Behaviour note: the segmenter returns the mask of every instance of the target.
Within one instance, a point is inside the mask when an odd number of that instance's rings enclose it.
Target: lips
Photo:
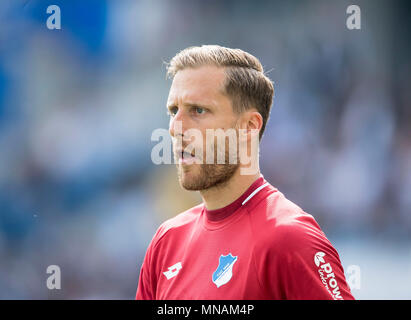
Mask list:
[[[189,153],[182,150],[180,150],[176,152],[176,154],[178,159],[178,163],[181,164],[193,164],[196,159],[194,153]]]

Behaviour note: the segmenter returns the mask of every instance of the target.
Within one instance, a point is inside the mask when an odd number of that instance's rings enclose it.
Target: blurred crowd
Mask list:
[[[358,1],[362,11],[361,30],[347,30],[346,25],[346,1],[212,1],[110,1],[106,0],[68,1],[21,1],[0,1],[0,299],[133,299],[136,290],[140,266],[148,243],[161,222],[202,201],[198,194],[180,190],[174,165],[154,165],[151,161],[151,134],[155,129],[169,127],[165,104],[170,83],[165,77],[165,64],[179,51],[191,45],[214,44],[244,49],[258,57],[275,86],[274,104],[261,145],[261,168],[263,176],[294,202],[315,217],[328,236],[346,238],[358,236],[411,243],[411,72],[410,45],[405,36],[410,29],[410,5],[400,1]],[[50,265],[61,266],[62,290],[48,290],[46,268]],[[47,8],[51,4],[61,7],[61,30],[50,30],[46,28]]]

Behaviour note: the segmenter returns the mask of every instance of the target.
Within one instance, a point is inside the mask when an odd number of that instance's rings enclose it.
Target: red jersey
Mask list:
[[[261,176],[249,188],[241,197],[226,207],[215,210],[207,210],[203,204],[190,209],[165,222],[159,227],[148,248],[141,268],[136,299],[189,300],[223,299],[227,300],[298,299],[354,299],[346,282],[343,269],[337,252],[328,240],[312,216],[287,199]]]

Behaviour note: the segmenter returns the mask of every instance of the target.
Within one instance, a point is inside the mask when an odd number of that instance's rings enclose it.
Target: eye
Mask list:
[[[175,106],[173,107],[169,107],[167,113],[169,116],[175,116],[178,110],[179,109]]]
[[[194,107],[194,110],[196,114],[204,114],[206,110],[204,108],[200,107]]]

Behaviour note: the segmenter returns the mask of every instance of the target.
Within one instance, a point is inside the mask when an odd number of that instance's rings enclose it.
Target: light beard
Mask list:
[[[202,164],[194,163],[184,166],[181,164],[177,164],[177,168],[179,183],[184,189],[192,191],[200,191],[209,189],[215,187],[221,187],[229,181],[239,168],[240,164],[236,160],[234,164],[229,162],[230,158],[229,148],[227,147],[225,150],[224,156],[225,160],[223,164],[217,163],[217,160],[210,164],[208,163]],[[217,152],[218,148],[216,146],[215,149],[214,159],[218,160]],[[237,160],[238,158],[238,151],[237,153]]]
[[[179,180],[180,184],[184,189],[192,191],[197,191],[206,190],[215,187],[220,187],[229,181],[239,168],[239,163],[235,164],[192,164],[188,166],[191,168],[184,169],[181,165],[177,165],[178,175]]]
[[[238,147],[235,149],[236,151],[235,163],[230,163],[230,147],[229,140],[227,137],[224,142],[226,145],[223,152],[218,146],[216,142],[214,142],[214,163],[206,163],[198,164],[194,163],[184,166],[176,161],[179,183],[184,189],[192,191],[200,191],[209,189],[215,187],[222,187],[232,178],[240,166],[238,161],[239,157]],[[218,155],[223,155],[225,159],[223,164],[217,163],[219,158]],[[237,123],[233,124],[233,128],[237,128]],[[205,155],[202,159],[206,159]]]

